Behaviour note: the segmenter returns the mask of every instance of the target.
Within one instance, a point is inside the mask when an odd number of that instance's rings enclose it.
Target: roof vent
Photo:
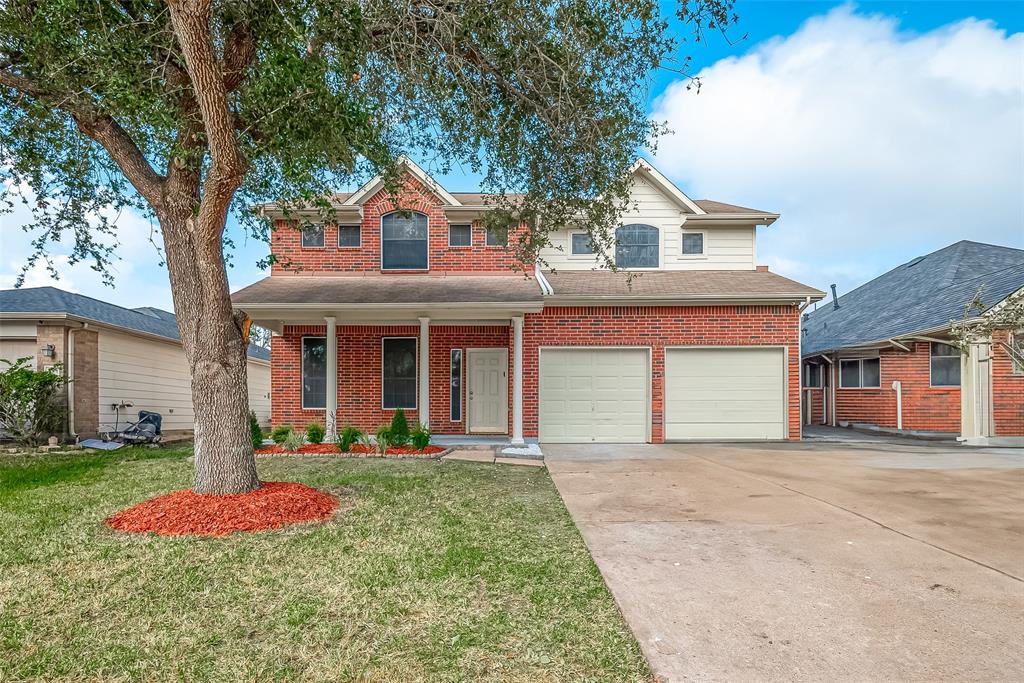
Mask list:
[[[840,308],[838,300],[837,291],[837,285],[834,283],[830,285],[833,297],[833,309],[836,310]]]
[[[925,260],[926,256],[920,256],[915,258],[908,263],[906,267],[908,268],[912,267],[916,265],[922,261]]]

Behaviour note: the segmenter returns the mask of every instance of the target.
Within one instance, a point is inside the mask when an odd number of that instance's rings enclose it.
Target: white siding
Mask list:
[[[98,336],[99,372],[99,404],[101,429],[113,428],[115,418],[114,404],[128,402],[134,405],[120,412],[120,421],[122,428],[127,418],[134,418],[140,409],[162,413],[164,431],[191,431],[194,426],[194,415],[191,397],[189,372],[182,348],[177,344],[145,339],[122,333],[103,330]],[[269,367],[250,360],[248,369],[250,381],[249,395],[252,406],[263,422],[269,422]]]
[[[635,175],[632,188],[633,203],[622,219],[623,223],[643,223],[659,228],[661,245],[661,270],[751,270],[755,268],[755,226],[712,226],[692,227],[705,233],[706,245],[704,258],[680,257],[679,244],[686,217],[692,215],[644,179]],[[569,233],[566,229],[550,233],[552,246],[541,251],[541,256],[549,267],[559,270],[588,270],[597,267],[597,257],[571,257]]]

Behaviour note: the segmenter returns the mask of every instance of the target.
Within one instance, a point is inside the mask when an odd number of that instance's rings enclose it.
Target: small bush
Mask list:
[[[271,433],[271,438],[275,443],[279,445],[283,444],[285,440],[293,431],[292,427],[289,425],[281,425],[274,428]]]
[[[363,436],[363,431],[352,425],[346,425],[340,433],[336,441],[339,451],[345,453],[350,451],[352,445],[360,440]]]
[[[399,408],[395,412],[392,419],[390,427],[389,444],[398,447],[404,447],[409,443],[410,437],[410,432],[406,416],[403,409]]]
[[[320,444],[323,442],[325,435],[325,428],[320,424],[316,422],[311,422],[306,429],[306,440],[311,444]]]
[[[359,444],[365,448],[367,452],[373,452],[375,447],[372,437],[369,433],[361,433],[358,439]]]
[[[376,448],[379,454],[382,456],[386,453],[386,449],[393,444],[389,426],[385,425],[381,425],[376,432]]]
[[[286,436],[281,445],[287,451],[292,452],[296,452],[304,445],[305,441],[303,435],[294,431],[290,431]]]
[[[63,432],[66,410],[63,400],[64,388],[68,381],[63,375],[60,365],[42,370],[34,370],[29,364],[31,357],[23,357],[13,362],[3,359],[7,367],[0,372],[0,427],[12,438],[25,445],[33,445],[51,435],[58,435]]]
[[[251,411],[250,414],[250,434],[254,450],[262,448],[263,444],[263,432],[255,412]]]
[[[430,444],[431,436],[431,432],[425,424],[419,423],[416,428],[412,431],[411,437],[411,441],[416,450],[421,451],[425,449]]]

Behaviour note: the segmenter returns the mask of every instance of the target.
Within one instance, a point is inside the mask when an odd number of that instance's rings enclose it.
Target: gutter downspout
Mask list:
[[[798,384],[800,439],[803,438],[802,432],[805,420],[810,419],[810,415],[804,417],[804,399],[803,372],[802,339],[802,316],[803,312],[811,303],[811,298],[808,294],[805,298],[804,303],[798,307],[798,315],[797,319],[798,331],[798,341],[797,356],[799,360],[798,367]]]
[[[535,264],[535,276],[542,291],[542,295],[546,296],[550,296],[554,294],[553,288],[544,276],[539,264]]]
[[[897,429],[902,431],[903,427],[902,418],[902,397],[901,382],[898,380],[892,382],[892,388],[896,393],[897,421]]]

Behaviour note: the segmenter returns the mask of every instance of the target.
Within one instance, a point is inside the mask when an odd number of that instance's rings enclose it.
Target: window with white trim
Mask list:
[[[680,238],[680,252],[682,256],[701,256],[705,255],[705,232],[696,232],[682,231]]]
[[[382,408],[387,409],[416,409],[417,374],[416,338],[412,337],[402,338],[392,337],[382,339]]]
[[[502,227],[495,226],[486,228],[486,246],[507,246],[508,238],[508,230]]]
[[[616,244],[616,265],[620,268],[658,268],[660,261],[659,229],[653,226],[642,224],[630,224],[619,227],[615,232]]]
[[[395,212],[382,216],[381,221],[381,236],[382,270],[426,270],[428,266],[428,220],[426,214],[411,212]]]
[[[580,256],[593,255],[595,252],[589,233],[581,232],[570,233],[570,253],[574,256]]]
[[[326,337],[303,337],[301,343],[301,383],[302,389],[301,404],[303,409],[326,409],[326,359]]]
[[[817,364],[807,363],[804,367],[804,387],[815,388],[822,386],[822,366]]]
[[[301,246],[305,248],[320,248],[324,247],[324,228],[323,224],[313,224],[301,227]]]
[[[450,355],[450,421],[459,423],[462,419],[462,400],[461,396],[462,374],[462,349],[456,348],[452,348]]]
[[[361,246],[361,226],[358,224],[351,224],[347,225],[338,225],[338,248],[357,248]]]
[[[449,246],[455,246],[460,247],[472,245],[472,226],[469,224],[449,224],[449,237],[448,242]]]
[[[930,345],[930,384],[934,387],[959,387],[961,383],[961,354],[959,349],[951,345],[932,341]]]
[[[880,388],[880,358],[869,358],[866,359],[840,360],[840,388]]]
[[[1010,354],[1013,365],[1013,370],[1014,374],[1024,374],[1024,331],[1009,334],[1009,344],[1013,352]]]

